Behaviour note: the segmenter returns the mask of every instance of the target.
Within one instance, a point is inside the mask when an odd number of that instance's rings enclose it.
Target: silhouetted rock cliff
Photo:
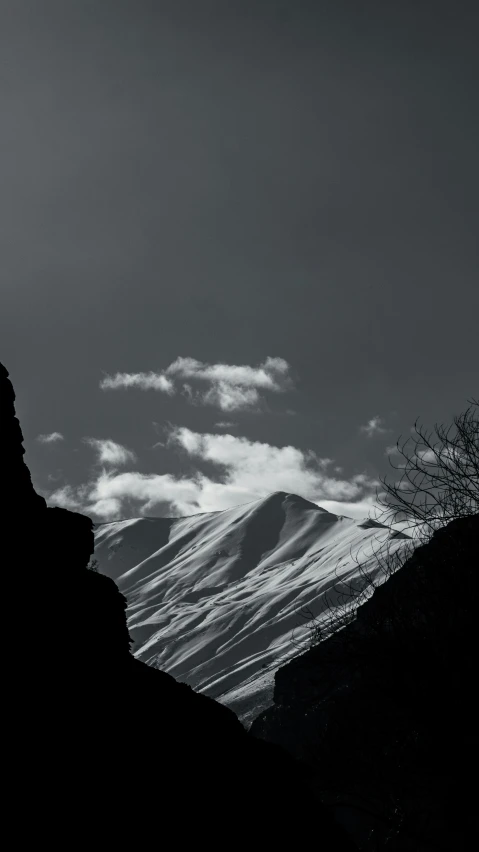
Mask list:
[[[479,837],[473,817],[479,749],[477,722],[479,706],[476,686],[478,631],[475,602],[479,563],[479,515],[453,522],[435,533],[429,543],[416,549],[411,558],[358,609],[355,622],[276,671],[274,704],[253,722],[251,734],[285,746],[291,754],[309,763],[315,777],[315,787],[324,802],[335,806],[336,815],[351,832],[360,849],[423,852],[472,848]]]
[[[69,849],[77,845],[102,846],[152,845],[180,849],[192,843],[214,849],[247,844],[254,848],[266,843],[284,847],[313,842],[321,850],[347,850],[353,848],[308,786],[307,770],[277,745],[259,741],[246,732],[232,711],[132,657],[125,613],[126,600],[111,579],[86,569],[94,545],[91,519],[77,513],[50,507],[35,492],[23,460],[22,433],[14,412],[14,394],[6,370],[0,366],[2,483],[5,509],[1,534],[8,644],[5,744],[11,750],[3,765],[8,787],[8,818],[14,845]]]
[[[23,511],[46,509],[45,500],[34,491],[29,471],[24,462],[23,436],[18,419],[15,415],[15,393],[6,369],[0,362],[0,444],[2,456],[1,478],[2,492],[0,499],[3,511],[14,514],[20,506]]]

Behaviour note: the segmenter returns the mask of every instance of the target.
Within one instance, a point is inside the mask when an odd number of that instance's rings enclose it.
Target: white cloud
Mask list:
[[[202,395],[201,399],[204,403],[219,407],[223,411],[227,412],[256,407],[260,401],[260,395],[256,388],[250,388],[232,385],[225,382],[218,382]]]
[[[353,518],[353,519],[360,520],[368,517],[379,518],[382,510],[378,505],[374,495],[370,495],[359,500],[350,502],[346,501],[326,500],[321,500],[317,501],[320,506],[335,514]]]
[[[252,367],[248,365],[228,365],[223,363],[209,364],[190,358],[179,357],[164,371],[169,375],[178,375],[182,377],[215,383],[223,382],[229,385],[247,387],[254,387],[278,391],[283,390],[288,379],[289,364],[282,358],[268,356],[263,363],[256,367]]]
[[[268,356],[259,366],[241,365],[231,365],[222,363],[210,364],[191,358],[178,357],[164,372],[170,376],[176,376],[193,381],[210,384],[206,391],[194,391],[189,382],[185,387],[189,400],[215,406],[226,412],[256,408],[262,402],[261,391],[283,392],[293,387],[289,372],[291,367],[285,359]]]
[[[151,389],[164,392],[171,394],[175,392],[174,386],[173,382],[162,373],[151,372],[127,373],[117,373],[113,376],[107,375],[100,383],[100,389],[115,389],[137,387],[143,390],[147,390]]]
[[[85,438],[84,441],[95,449],[97,453],[99,462],[108,465],[115,466],[119,466],[131,461],[136,461],[136,456],[134,452],[117,443],[110,439],[105,439]]]
[[[238,425],[236,422],[232,421],[219,421],[214,424],[215,428],[223,429],[227,429],[234,428]]]
[[[64,440],[64,436],[58,431],[53,432],[48,434],[39,434],[36,439],[41,443],[52,443]]]
[[[346,479],[331,459],[318,457],[314,452],[289,445],[280,447],[230,434],[200,433],[185,427],[169,427],[167,446],[183,452],[192,464],[192,471],[187,477],[168,474],[145,474],[137,471],[121,472],[109,469],[95,472],[89,482],[77,488],[66,486],[51,493],[47,500],[51,503],[81,510],[100,519],[159,513],[179,516],[224,509],[260,498],[271,492],[279,490],[298,494],[337,513],[365,518],[372,506],[374,489],[379,483],[362,473]],[[87,439],[97,452],[99,462],[114,467],[136,459],[131,451],[111,440]],[[205,475],[196,465],[205,461],[216,468],[216,474]],[[220,421],[222,428],[229,427],[231,421]]]
[[[415,456],[412,457],[413,462],[417,462],[423,468],[439,468],[443,469],[448,467],[452,469],[465,462],[466,456],[464,452],[457,447],[436,445],[438,447],[427,447],[417,450]],[[437,474],[430,471],[432,476]]]
[[[172,394],[178,389],[174,382],[179,382],[183,393],[190,403],[213,405],[226,412],[244,409],[255,409],[262,403],[262,392],[269,391],[279,393],[293,388],[289,363],[284,358],[268,356],[259,366],[241,365],[233,365],[221,363],[209,364],[190,357],[180,356],[161,372],[119,373],[113,376],[106,376],[100,383],[101,389],[113,389],[137,387],[144,390],[153,389]],[[193,387],[192,382],[207,385],[206,390]]]
[[[385,455],[391,456],[392,455],[399,454],[399,450],[397,445],[391,445],[386,447],[385,451]]]
[[[440,458],[438,454],[434,449],[430,448],[425,448],[427,449],[417,451],[416,456],[419,461],[423,462],[427,465],[435,464],[438,465]]]
[[[289,446],[279,447],[230,435],[200,434],[184,427],[172,430],[170,441],[184,449],[189,456],[213,463],[224,470],[220,482],[201,479],[202,488],[200,496],[204,512],[221,507],[224,500],[229,505],[234,505],[239,495],[246,501],[258,498],[270,492],[280,490],[296,493],[314,501],[321,499],[354,500],[377,483],[362,473],[347,480],[338,478],[326,472],[332,460],[318,458],[314,453]]]
[[[162,503],[171,507],[170,512],[176,515],[186,515],[202,511],[196,500],[201,487],[192,479],[181,479],[168,474],[144,474],[137,472],[111,472],[103,471],[94,481],[75,489],[68,485],[55,491],[47,497],[48,503],[62,506],[66,508],[80,510],[104,520],[121,517],[127,505],[133,504],[133,513],[140,515],[156,510]]]
[[[369,420],[367,424],[360,427],[360,431],[365,433],[371,439],[374,435],[383,434],[390,431],[382,426],[384,422],[382,418],[377,415]]]
[[[89,489],[89,485],[84,485],[76,487],[66,485],[45,496],[49,504],[59,506],[74,511],[84,511],[88,505]]]

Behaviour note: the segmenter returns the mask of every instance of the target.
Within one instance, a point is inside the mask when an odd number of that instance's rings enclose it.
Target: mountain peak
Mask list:
[[[322,507],[301,496],[294,493],[281,491],[270,492],[261,502],[263,504],[276,502],[281,503],[286,502],[287,504],[299,509],[308,510],[316,510],[328,514],[332,514]]]

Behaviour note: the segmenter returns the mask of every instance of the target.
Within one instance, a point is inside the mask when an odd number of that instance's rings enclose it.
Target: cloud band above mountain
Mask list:
[[[131,471],[121,473],[114,469],[94,474],[89,482],[76,489],[68,486],[58,489],[50,495],[49,502],[72,508],[79,508],[103,520],[121,517],[127,510],[140,515],[162,511],[177,515],[187,515],[199,512],[217,511],[259,498],[271,492],[282,490],[296,493],[315,502],[334,502],[335,507],[345,501],[349,504],[363,500],[367,506],[377,482],[363,473],[357,474],[348,479],[336,476],[329,470],[333,462],[329,459],[319,458],[315,453],[290,446],[280,447],[227,434],[199,433],[184,427],[171,427],[167,441],[170,447],[184,453],[191,465],[191,473],[182,476]],[[125,461],[125,457],[106,442],[101,448],[97,442],[96,451],[103,451],[103,462],[112,461],[112,455],[117,454],[117,466]],[[198,466],[203,463],[213,465],[217,472],[216,476],[204,473]]]

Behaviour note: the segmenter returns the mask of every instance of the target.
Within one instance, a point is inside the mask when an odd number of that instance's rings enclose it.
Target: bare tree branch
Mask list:
[[[413,535],[421,540],[426,539],[435,529],[447,525],[451,520],[472,515],[479,511],[479,399],[470,399],[468,407],[461,415],[455,416],[451,425],[436,424],[433,431],[428,431],[416,420],[412,436],[403,442],[399,439],[396,446],[401,460],[397,464],[390,458],[391,468],[401,472],[400,479],[389,483],[385,477],[381,479],[382,490],[377,493],[378,504],[382,509],[381,519],[390,523],[406,521]]]

